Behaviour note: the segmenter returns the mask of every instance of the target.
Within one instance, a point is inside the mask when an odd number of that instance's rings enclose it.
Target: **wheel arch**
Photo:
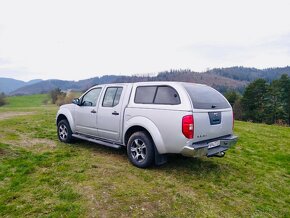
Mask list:
[[[59,114],[56,121],[57,125],[61,120],[68,120],[66,116],[63,114]]]
[[[136,126],[131,126],[126,132],[124,136],[124,143],[126,146],[129,140],[130,136],[136,132],[146,132],[151,139],[153,140],[151,135],[149,131],[145,128],[139,125],[134,125]]]
[[[128,142],[131,135],[136,132],[141,131],[146,132],[151,138],[157,150],[160,154],[166,153],[166,149],[160,132],[156,125],[150,120],[148,118],[140,117],[135,117],[125,122],[127,124],[124,132],[123,141],[126,146]]]
[[[66,119],[68,122],[73,133],[74,131],[75,133],[75,128],[74,121],[73,117],[71,113],[68,109],[60,109],[57,115],[56,120],[56,124],[58,124],[61,120]]]

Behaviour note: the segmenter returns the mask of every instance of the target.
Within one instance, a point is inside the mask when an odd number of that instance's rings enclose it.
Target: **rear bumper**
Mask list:
[[[210,157],[215,155],[221,152],[223,152],[227,150],[231,147],[237,143],[238,137],[233,135],[232,135],[224,137],[218,138],[217,138],[213,140],[206,141],[194,143],[192,145],[188,146],[186,146],[182,149],[181,154],[185,156],[194,157],[198,157],[205,156]],[[214,147],[210,147],[210,143],[212,143],[213,142],[219,142],[219,146]]]

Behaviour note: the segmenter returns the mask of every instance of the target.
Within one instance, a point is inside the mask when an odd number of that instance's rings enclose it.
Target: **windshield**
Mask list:
[[[192,101],[194,109],[221,109],[230,108],[231,106],[223,96],[223,95],[214,89],[208,86],[193,84],[185,84],[187,83],[183,84],[184,87],[188,93]]]

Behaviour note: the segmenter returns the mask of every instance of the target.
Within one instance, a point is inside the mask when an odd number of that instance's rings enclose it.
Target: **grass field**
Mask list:
[[[24,108],[39,107],[43,105],[43,102],[49,98],[47,94],[36,94],[38,95],[22,96],[15,96],[8,98],[8,104],[7,104],[2,108],[7,108],[11,109],[16,108]]]
[[[187,158],[177,155],[171,155],[166,165],[144,170],[132,166],[127,159],[125,150],[116,150],[83,141],[78,141],[71,145],[59,143],[56,135],[55,118],[57,108],[53,106],[41,106],[45,95],[30,96],[9,98],[10,104],[0,109],[0,159],[0,217],[13,217],[20,216],[31,217],[42,216],[47,217],[126,217],[130,216],[165,217],[290,217],[290,128],[242,122],[235,122],[235,132],[239,137],[239,142],[235,147],[228,151],[224,158]]]

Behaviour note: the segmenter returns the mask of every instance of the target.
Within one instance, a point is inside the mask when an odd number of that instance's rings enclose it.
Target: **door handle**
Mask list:
[[[115,111],[111,114],[114,115],[119,115],[119,113]]]
[[[94,109],[90,112],[92,113],[96,113],[96,111]]]

